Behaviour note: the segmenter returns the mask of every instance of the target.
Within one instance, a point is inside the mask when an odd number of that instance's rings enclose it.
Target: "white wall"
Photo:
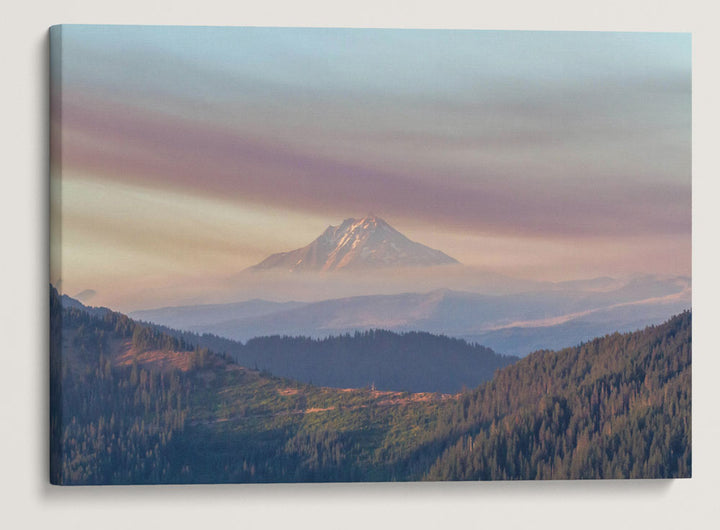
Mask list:
[[[0,393],[1,520],[10,528],[32,528],[38,525],[65,528],[145,528],[158,525],[176,528],[242,527],[358,528],[394,525],[434,528],[489,525],[500,528],[712,528],[720,521],[717,455],[720,355],[714,342],[720,310],[716,309],[718,261],[717,241],[718,151],[718,12],[710,2],[611,0],[589,2],[552,0],[492,2],[483,6],[477,2],[364,0],[347,7],[336,1],[315,1],[121,0],[104,4],[93,0],[31,0],[24,3],[4,3],[0,34],[2,167],[2,273]],[[46,28],[54,23],[110,23],[307,26],[440,27],[458,28],[692,31],[694,35],[694,303],[693,480],[528,483],[145,487],[53,488],[47,485],[47,355],[46,322],[47,279],[46,96]]]

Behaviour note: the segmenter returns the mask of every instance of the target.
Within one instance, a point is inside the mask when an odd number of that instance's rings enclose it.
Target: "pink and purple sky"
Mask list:
[[[374,212],[412,239],[446,252],[469,267],[537,280],[560,280],[642,273],[691,275],[691,39],[689,34],[636,33],[95,26],[70,26],[52,35],[54,88],[52,99],[54,212],[53,242],[61,250],[50,279],[71,295],[90,288],[98,294],[88,303],[126,310],[188,302],[217,301],[227,279],[273,253],[305,246],[331,224]],[[244,299],[236,289],[231,299]]]

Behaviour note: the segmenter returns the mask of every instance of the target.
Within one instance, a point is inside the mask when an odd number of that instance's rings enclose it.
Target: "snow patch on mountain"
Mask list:
[[[257,271],[261,270],[280,269],[294,272],[305,271],[317,271],[326,272],[344,270],[364,270],[385,267],[420,267],[459,263],[458,261],[440,251],[410,240],[379,217],[369,216],[357,220],[353,218],[346,219],[338,226],[330,226],[315,240],[307,246],[291,251],[272,255],[249,269]]]

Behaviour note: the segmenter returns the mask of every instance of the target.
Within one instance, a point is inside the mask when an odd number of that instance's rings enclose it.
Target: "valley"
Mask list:
[[[261,300],[224,304],[173,307],[131,312],[132,318],[201,334],[206,333],[244,342],[258,336],[281,335],[323,338],[334,335],[379,329],[398,332],[421,331],[460,338],[490,347],[498,353],[523,356],[537,349],[571,346],[614,331],[631,331],[662,322],[671,316],[691,307],[691,281],[684,277],[660,277],[647,275],[621,281],[617,280],[599,290],[594,282],[546,285],[534,290],[503,294],[487,294],[447,289],[439,289],[424,293],[356,296],[312,302],[270,302]]]
[[[59,295],[51,288],[51,318],[53,323],[51,378],[51,476],[54,483],[87,484],[448,480],[690,477],[690,409],[691,315],[686,311],[663,324],[632,333],[609,335],[576,347],[534,353],[496,372],[490,381],[455,393],[414,393],[367,388],[334,388],[303,383],[237,364],[230,356],[217,354],[112,311],[84,310],[79,302],[63,309]]]

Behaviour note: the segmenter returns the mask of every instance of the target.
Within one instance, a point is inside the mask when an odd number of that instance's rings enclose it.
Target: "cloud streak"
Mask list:
[[[371,211],[409,218],[419,218],[448,228],[486,233],[556,236],[577,235],[649,234],[690,232],[689,187],[685,182],[626,178],[602,179],[529,179],[534,169],[529,163],[524,174],[510,179],[486,173],[463,179],[428,171],[410,173],[401,165],[380,168],[372,161],[349,161],[329,153],[321,154],[260,136],[252,137],[225,127],[187,120],[146,109],[107,103],[84,97],[66,101],[63,108],[64,160],[67,166],[155,187],[175,187],[262,204],[325,213],[334,217]]]

